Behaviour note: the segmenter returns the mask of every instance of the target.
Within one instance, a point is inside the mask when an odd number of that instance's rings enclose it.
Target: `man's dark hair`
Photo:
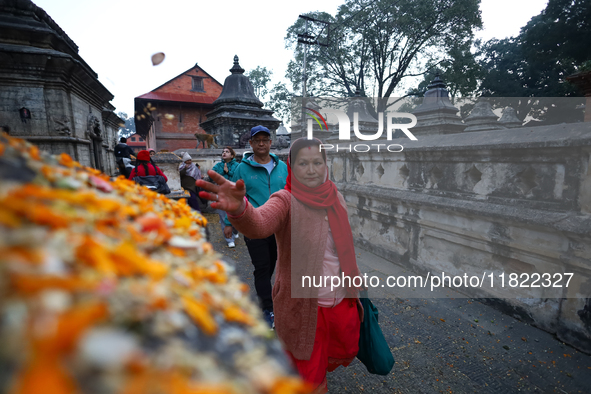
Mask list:
[[[5,132],[5,133],[10,134],[10,127],[6,125],[2,126],[0,126],[0,129]]]
[[[120,140],[121,143],[125,143],[127,142],[127,138],[123,137],[121,137]]]

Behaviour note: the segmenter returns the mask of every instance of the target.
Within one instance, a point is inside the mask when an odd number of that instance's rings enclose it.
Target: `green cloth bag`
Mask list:
[[[367,291],[361,293],[360,301],[364,309],[364,319],[360,326],[359,349],[357,357],[366,367],[371,374],[385,375],[389,374],[393,367],[394,363],[394,359],[387,342],[378,323],[378,310],[367,297]]]

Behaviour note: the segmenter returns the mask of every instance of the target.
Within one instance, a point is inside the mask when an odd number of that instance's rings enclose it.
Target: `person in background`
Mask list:
[[[288,173],[286,164],[275,155],[270,153],[271,143],[271,134],[268,128],[261,125],[251,128],[249,144],[254,153],[248,152],[244,154],[243,159],[232,177],[232,183],[242,179],[246,188],[246,196],[250,204],[254,207],[258,207],[266,203],[272,194],[284,188]],[[244,237],[254,268],[255,289],[260,300],[264,316],[270,326],[274,328],[274,319],[271,278],[275,269],[277,258],[277,245],[274,233],[262,239],[251,239],[246,236]],[[226,219],[225,235],[228,239],[232,234],[232,224]]]
[[[239,164],[235,159],[236,153],[231,147],[225,147],[222,152],[222,160],[214,166],[212,170],[219,174],[228,180],[231,180]],[[238,239],[239,234],[236,230],[232,228],[232,237],[226,237],[224,232],[226,225],[226,220],[227,216],[225,211],[221,210],[216,210],[219,216],[222,229],[226,241],[229,248],[234,248],[235,244],[234,239]]]
[[[150,161],[152,164],[156,164],[155,163],[153,159],[156,154],[156,151],[154,149],[150,148],[148,149],[147,149],[150,155]]]
[[[245,196],[245,181],[229,182],[210,170],[209,174],[216,185],[202,181],[197,184],[208,191],[200,193],[213,202],[211,207],[226,210],[230,220],[245,236],[255,239],[276,235],[279,248],[276,279],[273,294],[276,318],[276,333],[302,378],[316,387],[314,393],[324,393],[328,392],[326,374],[340,366],[348,366],[358,354],[361,318],[364,310],[357,296],[361,286],[357,287],[354,279],[335,286],[325,283],[324,287],[307,286],[300,279],[305,276],[362,278],[356,259],[352,232],[349,222],[345,200],[332,181],[328,180],[328,170],[325,151],[320,150],[321,140],[301,138],[293,142],[288,158],[289,175],[284,189],[273,194],[266,203],[257,208]]]
[[[163,176],[167,183],[168,180],[166,176],[159,167],[151,163],[150,158],[149,151],[143,150],[138,153],[137,157],[136,166],[131,172],[128,179],[133,180],[134,177],[139,176],[159,175]]]
[[[182,157],[183,163],[180,164],[179,168],[181,183],[182,188],[190,192],[190,196],[188,200],[188,205],[196,211],[201,212],[195,184],[196,180],[202,179],[202,175],[200,169],[192,162],[192,158],[186,151]]]
[[[131,159],[136,157],[135,156],[133,149],[126,144],[128,138],[122,137],[120,139],[120,143],[116,145],[114,151],[116,161],[119,168],[120,173],[126,177],[129,178],[131,172],[133,168],[131,164]]]

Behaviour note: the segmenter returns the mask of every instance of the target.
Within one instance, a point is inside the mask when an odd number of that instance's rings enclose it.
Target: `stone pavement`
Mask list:
[[[330,393],[435,393],[439,392],[470,393],[510,393],[520,391],[546,393],[591,393],[591,357],[559,341],[552,335],[502,313],[474,299],[464,298],[452,291],[439,292],[436,299],[426,292],[406,293],[400,298],[401,293],[391,289],[387,291],[370,293],[373,302],[379,310],[380,325],[393,353],[396,363],[388,376],[371,375],[357,359],[347,368],[340,368],[328,375],[328,385]],[[206,213],[211,241],[215,249],[224,255],[226,261],[235,264],[237,273],[243,281],[251,286],[251,294],[255,297],[250,259],[242,236],[236,243],[236,249],[228,249],[221,233],[217,215]],[[405,269],[394,265],[366,251],[357,249],[360,268],[369,275],[379,276],[409,274]]]

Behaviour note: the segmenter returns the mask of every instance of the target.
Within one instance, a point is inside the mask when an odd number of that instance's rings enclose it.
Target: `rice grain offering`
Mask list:
[[[121,177],[114,180],[94,169],[81,166],[66,154],[51,156],[25,141],[3,134],[0,138],[0,385],[2,392],[24,394],[119,393],[126,394],[147,393],[194,394],[305,393],[309,390],[295,374],[278,342],[262,318],[258,306],[249,299],[247,286],[239,281],[232,267],[222,260],[205,238],[206,218],[191,210],[184,200],[176,202]]]

